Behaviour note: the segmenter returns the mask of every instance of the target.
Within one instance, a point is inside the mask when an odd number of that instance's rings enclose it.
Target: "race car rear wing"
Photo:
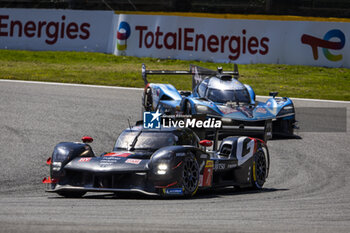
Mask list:
[[[200,114],[196,115],[189,116],[187,115],[163,115],[160,120],[165,124],[160,127],[168,127],[172,125],[168,122],[179,120],[183,120],[184,121],[189,118],[191,119],[195,119],[204,121],[210,118],[212,121],[217,120],[221,120],[221,125],[219,128],[211,127],[198,127],[194,124],[185,127],[191,128],[197,135],[201,140],[205,139],[214,140],[214,149],[216,145],[217,147],[217,142],[222,140],[224,138],[231,136],[244,136],[257,137],[261,139],[266,142],[268,140],[272,138],[272,120],[263,120],[250,122],[238,121],[232,121],[228,122],[222,118],[217,118],[217,116],[212,116],[204,114]]]
[[[224,71],[223,72],[222,67],[218,67],[217,71],[212,70],[191,64],[190,67],[189,71],[179,70],[147,70],[145,64],[142,64],[142,77],[144,81],[145,85],[147,85],[148,84],[147,75],[192,75],[192,90],[207,77],[209,76],[213,76],[224,77],[224,75],[229,76],[233,76],[233,78],[238,79],[239,77],[238,67],[237,64],[234,64],[234,70],[232,71]]]
[[[213,140],[214,144],[213,147],[215,150],[218,145],[218,142],[229,136],[243,136],[256,137],[261,139],[266,142],[272,138],[272,120],[266,120],[262,124],[242,125],[244,124],[238,125],[224,125],[219,129],[215,129],[191,128],[198,135],[200,139],[208,139]]]

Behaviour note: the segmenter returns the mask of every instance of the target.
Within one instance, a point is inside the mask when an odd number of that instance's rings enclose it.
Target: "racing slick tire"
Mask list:
[[[148,87],[145,92],[144,95],[144,104],[143,102],[144,110],[147,111],[152,111],[152,106],[153,102],[152,97],[152,92],[151,88]]]
[[[191,103],[188,101],[187,100],[185,107],[185,114],[190,115],[192,115],[192,110]]]
[[[79,198],[86,194],[86,192],[84,191],[60,191],[58,192],[57,193],[57,194],[63,197],[68,198]]]
[[[152,93],[151,88],[148,87],[144,92],[141,105],[141,119],[145,118],[144,117],[144,112],[148,112],[152,110]]]
[[[185,197],[189,197],[193,196],[197,192],[199,184],[199,174],[200,172],[198,163],[194,156],[188,156],[190,157],[186,157],[183,161],[182,172],[182,183],[184,195]]]
[[[252,177],[251,176],[252,185],[253,189],[259,190],[262,189],[263,186],[266,180],[268,172],[268,167],[267,169],[268,164],[267,163],[267,159],[263,149],[260,148],[254,155],[253,158]]]

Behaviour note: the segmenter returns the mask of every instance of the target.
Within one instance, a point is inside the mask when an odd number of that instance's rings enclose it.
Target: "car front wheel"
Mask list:
[[[266,180],[268,170],[267,172],[267,160],[264,151],[261,149],[254,154],[253,168],[252,177],[252,185],[254,189],[262,189],[263,186]]]
[[[193,196],[197,191],[199,183],[199,166],[197,160],[193,157],[186,157],[183,162],[182,173],[182,183],[184,191],[184,195],[188,197]]]

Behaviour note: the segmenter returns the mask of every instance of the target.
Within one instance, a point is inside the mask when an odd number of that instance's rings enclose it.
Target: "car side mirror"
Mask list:
[[[81,138],[82,142],[85,143],[89,143],[93,142],[93,138],[89,136],[85,136]]]
[[[205,147],[209,147],[213,145],[213,142],[210,140],[201,140],[200,143],[200,145]]]
[[[278,94],[278,92],[269,92],[269,96],[272,96],[274,99]]]

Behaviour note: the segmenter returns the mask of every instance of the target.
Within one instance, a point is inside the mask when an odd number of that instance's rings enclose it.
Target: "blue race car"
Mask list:
[[[231,135],[243,135],[250,132],[263,132],[263,138],[266,140],[272,137],[272,133],[290,136],[294,135],[295,122],[295,110],[292,100],[286,97],[276,98],[277,92],[270,92],[271,97],[265,102],[261,102],[256,100],[255,92],[249,85],[241,83],[238,79],[239,75],[237,65],[235,65],[234,71],[223,71],[220,67],[215,71],[192,65],[190,67],[190,71],[147,70],[144,64],[142,66],[142,76],[145,83],[145,87],[142,99],[143,111],[158,111],[167,115],[185,114],[190,115],[206,115],[204,116],[220,119],[225,126],[232,128]],[[172,84],[159,84],[149,83],[147,79],[147,75],[166,75],[164,74],[183,75],[192,75],[192,92],[179,92]]]

